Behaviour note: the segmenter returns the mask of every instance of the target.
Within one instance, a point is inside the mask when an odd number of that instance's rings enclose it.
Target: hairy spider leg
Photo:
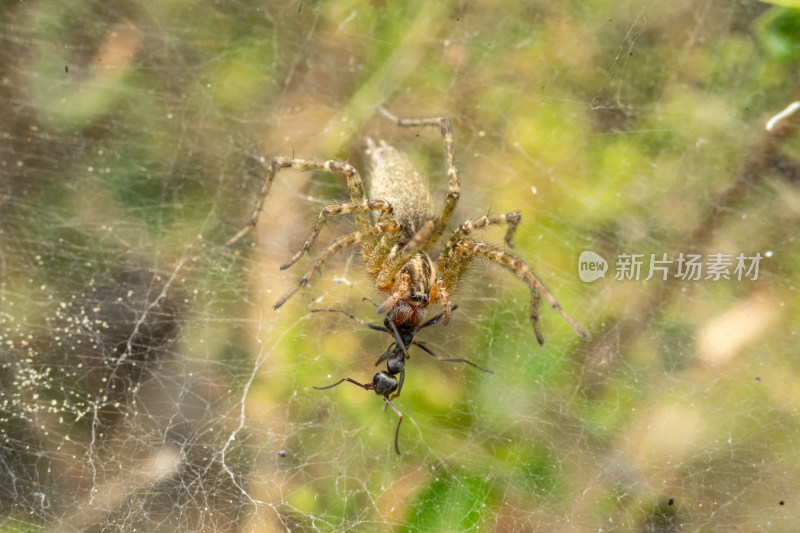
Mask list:
[[[521,220],[521,213],[517,210],[507,212],[494,215],[488,215],[475,219],[466,221],[458,227],[449,240],[445,250],[451,249],[459,241],[463,239],[474,230],[484,228],[489,225],[504,225],[508,225],[504,239],[505,244],[513,249],[514,245],[512,239],[514,234]]]
[[[543,336],[540,329],[538,319],[541,294],[539,289],[532,289],[531,319],[534,325],[534,329],[538,340],[540,344],[543,344]],[[587,336],[586,332],[580,329],[579,333],[582,333],[583,338]]]
[[[392,206],[384,200],[366,200],[359,203],[350,203],[332,204],[324,207],[301,248],[293,257],[280,266],[281,271],[288,268],[301,258],[303,254],[308,252],[318,236],[323,226],[328,218],[335,216],[366,211],[379,211],[391,216]]]
[[[443,280],[438,276],[431,291],[432,297],[430,303],[435,304],[439,304],[443,306],[443,311],[441,314],[444,319],[444,325],[446,326],[449,324],[451,313],[453,309],[451,302],[449,293]]]
[[[466,260],[459,261],[455,258],[454,249],[457,243],[474,230],[483,228],[489,225],[508,225],[504,240],[509,247],[513,247],[512,238],[521,219],[520,211],[510,211],[502,214],[484,216],[473,220],[468,220],[460,225],[448,241],[437,262],[436,269],[440,276],[434,289],[435,295],[431,303],[440,303],[445,309],[445,326],[449,321],[450,292],[447,288],[454,289],[454,283],[442,279],[441,272],[456,272],[455,281],[460,279],[470,262]],[[458,269],[454,268],[457,263]]]
[[[441,272],[452,269],[452,264],[458,261],[455,257],[454,250],[457,244],[473,231],[491,225],[501,225],[505,224],[508,226],[504,239],[505,244],[513,249],[514,245],[512,239],[514,234],[521,220],[521,216],[520,212],[515,210],[495,215],[488,215],[472,220],[468,220],[460,225],[448,241],[437,262],[437,270]]]
[[[445,311],[435,316],[416,328],[415,327],[414,333],[415,333],[424,328],[428,327],[437,323],[442,320],[445,316]],[[451,312],[455,311],[460,307],[457,305],[451,306]]]
[[[376,283],[379,290],[387,291],[391,287],[395,276],[423,246],[429,240],[435,229],[435,223],[431,220],[424,224],[404,247],[389,256],[384,262],[376,278]],[[393,303],[387,305],[388,300],[378,308],[378,313],[386,313]],[[392,291],[392,297],[395,301],[403,297],[403,294],[396,294],[396,291]]]
[[[401,235],[400,232],[383,235],[369,250],[367,255],[367,249],[363,249],[367,270],[373,278],[377,277],[387,258],[398,241]]]
[[[501,265],[512,271],[528,285],[532,295],[531,319],[539,343],[543,344],[544,340],[538,324],[538,316],[539,294],[543,295],[548,302],[577,333],[583,337],[589,336],[585,331],[561,306],[555,298],[547,289],[539,278],[523,260],[498,248],[490,243],[465,239],[456,244],[454,251],[456,259],[470,260],[474,257],[484,258]],[[450,270],[443,273],[446,283],[449,278],[453,284],[457,281],[456,277],[461,270],[459,263],[457,260]]]
[[[400,232],[400,227],[397,221],[391,219],[385,221],[379,222],[374,226],[364,231],[359,231],[340,237],[331,245],[328,248],[300,280],[296,286],[288,291],[274,304],[273,308],[276,309],[283,305],[295,292],[306,285],[316,271],[337,251],[357,243],[362,242],[373,236],[389,232]]]
[[[376,106],[376,111],[400,127],[411,127],[438,126],[443,139],[444,158],[447,166],[448,182],[448,192],[445,199],[445,203],[434,231],[430,238],[423,246],[423,250],[427,250],[436,243],[441,234],[447,226],[460,195],[460,185],[458,173],[455,165],[453,128],[451,119],[446,117],[410,118],[401,118],[393,114],[381,106]]]
[[[391,286],[389,287],[392,291],[389,298],[382,303],[377,309],[378,314],[384,314],[406,295],[411,285],[411,279],[408,273],[403,272],[401,275],[399,280]]]
[[[225,246],[230,247],[239,240],[256,226],[265,201],[274,180],[276,173],[283,168],[293,168],[306,171],[324,171],[346,175],[348,189],[350,193],[352,204],[364,204],[366,200],[363,183],[357,170],[349,164],[338,160],[315,161],[298,158],[287,159],[280,157],[274,157],[267,167],[267,175],[260,191],[249,221],[245,227],[225,243]],[[372,225],[369,215],[365,212],[355,213],[355,222],[357,231],[364,231]]]

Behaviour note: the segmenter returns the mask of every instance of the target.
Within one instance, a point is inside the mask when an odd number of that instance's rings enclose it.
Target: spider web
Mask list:
[[[753,2],[581,2],[498,4],[489,2],[132,2],[4,2],[0,15],[0,135],[0,531],[532,531],[796,530],[800,522],[797,325],[798,172],[792,116],[767,133],[763,123],[797,96],[797,64],[771,58],[757,37],[767,6]],[[341,175],[280,172],[256,229],[230,249],[222,245],[246,223],[264,176],[264,165],[273,155],[347,159],[365,174],[364,138],[385,139],[408,155],[429,179],[438,208],[447,190],[440,135],[433,129],[400,130],[372,112],[378,102],[401,116],[452,116],[463,192],[451,223],[517,208],[523,215],[513,252],[528,261],[563,305],[592,335],[582,340],[549,307],[541,311],[546,345],[537,345],[528,317],[530,296],[524,285],[500,267],[477,262],[459,284],[452,323],[428,328],[417,337],[440,356],[466,358],[495,373],[435,360],[412,346],[402,396],[394,402],[403,413],[399,458],[392,447],[396,416],[377,396],[347,384],[322,392],[312,389],[348,377],[368,383],[391,339],[337,313],[311,313],[311,309],[338,308],[377,325],[376,294],[357,254],[340,253],[277,313],[271,307],[334,238],[352,230],[349,220],[331,220],[308,257],[284,272],[277,268],[297,250],[321,207],[347,198]],[[613,279],[619,254],[763,254],[758,279],[674,279]],[[587,284],[579,279],[578,256],[590,250],[610,262],[606,278]],[[491,228],[477,237],[500,244],[504,229]]]

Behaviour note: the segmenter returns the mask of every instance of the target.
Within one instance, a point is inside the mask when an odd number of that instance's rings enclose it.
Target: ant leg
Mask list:
[[[388,320],[388,323],[391,327],[391,329],[397,345],[400,347],[405,359],[411,359],[407,351],[407,347],[403,343],[398,330],[392,320]]]
[[[466,363],[478,369],[487,373],[493,374],[494,372],[491,370],[483,368],[468,360],[460,358],[444,358],[436,354],[424,345],[415,341],[413,344],[423,349],[424,351],[438,360],[442,362],[459,362]]]
[[[393,394],[391,398],[393,399],[398,397],[399,396],[402,389],[403,383],[404,382],[405,370],[403,369],[400,373],[399,383],[397,391]]]
[[[385,352],[384,352],[376,362],[374,366],[377,366],[388,358],[390,354],[394,351],[394,344],[390,346],[390,348]]]
[[[399,418],[395,433],[395,450],[398,455],[401,455],[399,448],[399,434],[400,426],[402,422],[403,418],[403,414],[393,405],[387,397],[384,397],[385,402],[395,411]]]
[[[313,386],[314,389],[319,390],[324,390],[332,388],[346,381],[354,384],[367,390],[373,390],[373,386],[370,384],[365,385],[358,382],[348,377],[346,377],[331,385],[321,387]]]
[[[390,331],[384,327],[369,323],[343,310],[335,309],[312,309],[311,312],[336,312],[344,314],[350,318],[358,322],[362,325],[375,330],[387,333],[390,333]]]

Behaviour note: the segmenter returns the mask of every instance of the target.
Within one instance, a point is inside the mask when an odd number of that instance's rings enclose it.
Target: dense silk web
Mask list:
[[[616,1],[584,3],[398,2],[19,2],[0,9],[0,389],[0,531],[659,531],[702,530],[791,531],[797,528],[800,500],[797,327],[798,243],[797,57],[775,54],[777,12],[760,3]],[[450,224],[519,209],[515,254],[525,259],[590,336],[580,339],[548,305],[540,309],[547,344],[539,346],[529,320],[529,288],[497,266],[476,260],[454,293],[451,324],[435,323],[413,337],[437,355],[479,366],[438,361],[416,345],[409,350],[402,396],[392,401],[403,414],[399,458],[393,441],[397,417],[380,398],[353,385],[315,391],[345,376],[368,384],[393,338],[349,317],[382,327],[378,295],[359,255],[342,251],[278,312],[271,307],[334,238],[353,230],[349,220],[330,220],[309,254],[286,272],[278,268],[299,248],[321,208],[348,197],[340,175],[287,171],[274,183],[257,227],[229,248],[224,245],[245,224],[271,158],[336,158],[366,170],[365,139],[386,140],[406,153],[430,183],[438,213],[449,184],[436,129],[400,130],[374,114],[379,104],[402,116],[452,116],[462,194]],[[760,261],[757,275],[677,277],[679,256],[716,262],[739,256]],[[663,277],[620,273],[620,263],[638,257],[667,261]],[[487,228],[480,237],[502,244],[503,228]]]

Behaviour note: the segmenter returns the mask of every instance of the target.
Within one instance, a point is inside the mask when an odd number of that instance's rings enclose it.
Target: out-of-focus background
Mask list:
[[[800,95],[800,11],[752,1],[322,1],[316,2],[52,1],[2,2],[0,28],[0,531],[796,531],[800,525],[800,358],[797,349],[800,173],[794,115],[775,116]],[[377,103],[402,116],[452,116],[463,193],[450,226],[489,213],[519,210],[523,216],[513,252],[529,263],[590,336],[583,340],[547,305],[541,312],[546,345],[539,347],[530,325],[528,288],[501,267],[476,261],[452,298],[459,306],[450,325],[427,328],[417,338],[443,357],[466,358],[495,372],[490,375],[463,364],[438,362],[413,346],[398,407],[403,413],[399,458],[392,447],[397,416],[374,394],[348,384],[318,392],[344,376],[368,383],[391,339],[337,313],[311,313],[312,308],[339,308],[375,324],[382,321],[366,298],[379,300],[357,253],[342,251],[278,312],[271,307],[335,238],[352,230],[349,216],[328,223],[310,254],[285,272],[277,268],[297,250],[322,206],[348,198],[341,175],[281,171],[256,229],[228,249],[223,244],[248,221],[271,156],[347,159],[369,177],[363,154],[366,137],[385,139],[407,154],[428,180],[439,207],[448,188],[440,134],[434,129],[399,129],[373,111]],[[591,251],[608,263],[604,278],[582,282],[578,257]],[[503,229],[491,228],[475,236],[502,245]]]

